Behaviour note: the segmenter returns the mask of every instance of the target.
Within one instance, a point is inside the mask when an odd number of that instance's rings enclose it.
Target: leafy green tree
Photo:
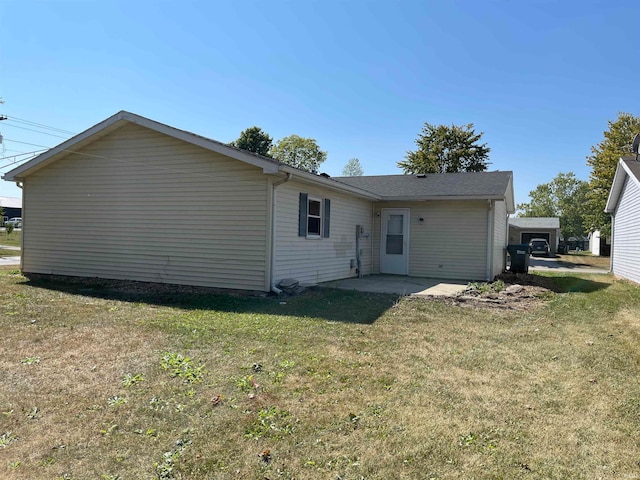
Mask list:
[[[551,182],[539,185],[529,194],[531,202],[517,205],[521,217],[560,217],[561,236],[566,240],[573,236],[581,236],[585,234],[584,224],[585,206],[589,186],[588,182],[577,179],[573,172],[559,173]]]
[[[304,138],[297,135],[290,135],[279,140],[270,150],[269,155],[277,160],[297,168],[311,172],[317,173],[321,164],[327,159],[327,152],[321,150],[315,139],[309,138]]]
[[[608,122],[609,129],[604,132],[604,139],[597,145],[591,148],[592,154],[587,157],[587,163],[592,169],[590,176],[588,200],[588,211],[585,219],[586,223],[585,227],[590,230],[598,229],[606,235],[610,235],[611,221],[609,214],[603,213],[614,177],[617,164],[620,157],[631,152],[631,146],[634,136],[640,132],[640,118],[628,113],[619,113],[617,120]]]
[[[425,122],[421,132],[415,142],[417,147],[417,151],[407,151],[406,160],[396,163],[406,174],[431,173],[468,172],[478,172],[487,170],[490,148],[485,144],[479,144],[483,132],[476,134],[472,124],[459,126],[433,125]]]
[[[238,139],[230,143],[231,146],[261,155],[268,156],[271,148],[273,139],[259,127],[254,126],[242,131]]]
[[[364,170],[358,158],[351,158],[347,163],[343,169],[342,176],[352,177],[353,176],[361,176],[364,174]]]

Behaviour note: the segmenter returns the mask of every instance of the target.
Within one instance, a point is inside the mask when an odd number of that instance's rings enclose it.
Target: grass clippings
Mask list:
[[[282,299],[222,294],[204,289],[145,285],[132,282],[66,282],[61,279],[27,279],[13,270],[0,270],[0,325],[3,333],[0,372],[0,479],[164,478],[225,479],[524,478],[620,479],[640,477],[640,452],[636,433],[640,427],[640,353],[640,287],[606,276],[528,276],[518,280],[546,291],[535,309],[466,308],[423,298],[401,298],[328,290]]]

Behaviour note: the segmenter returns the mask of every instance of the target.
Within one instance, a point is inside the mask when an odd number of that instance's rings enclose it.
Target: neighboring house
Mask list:
[[[10,219],[16,217],[22,217],[22,202],[21,198],[0,196],[0,206],[4,212],[3,217],[6,217],[6,219]],[[1,221],[4,218],[0,218]]]
[[[611,249],[610,237],[602,236],[600,230],[596,230],[588,233],[588,237],[589,247],[588,247],[592,255],[597,256],[609,256]]]
[[[543,238],[547,240],[550,246],[552,256],[557,253],[557,248],[560,237],[560,222],[558,217],[517,217],[509,219],[509,244],[524,244],[529,243],[532,238]]]
[[[621,158],[617,166],[613,182],[604,212],[610,213],[612,218],[611,269],[615,275],[640,283],[640,163],[635,156]]]
[[[23,272],[121,279],[262,291],[272,290],[283,278],[294,278],[305,284],[377,273],[461,279],[491,279],[504,270],[508,215],[514,212],[512,172],[499,172],[335,178],[305,172],[270,159],[126,112],[121,112],[4,175],[3,179],[23,184],[24,218],[22,265]],[[59,212],[65,211],[65,221],[60,223]]]

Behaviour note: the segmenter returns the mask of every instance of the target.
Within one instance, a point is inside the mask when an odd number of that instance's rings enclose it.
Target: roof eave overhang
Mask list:
[[[281,164],[279,167],[280,172],[292,175],[293,178],[301,182],[325,187],[337,191],[353,195],[370,200],[376,201],[381,199],[382,197],[366,190],[350,186],[341,182],[289,166],[285,164]]]
[[[509,180],[505,194],[505,200],[508,214],[513,214],[516,212],[515,199],[513,180],[513,174],[509,175]]]
[[[640,189],[640,179],[638,179],[627,165],[622,158],[618,162],[612,184],[604,211],[607,213],[615,213],[622,190],[627,176],[631,178],[638,186]]]
[[[495,201],[505,200],[504,195],[424,195],[420,196],[385,196],[381,197],[382,201],[439,201],[478,200],[497,200]]]
[[[623,166],[624,164],[620,158],[617,165],[612,184],[605,207],[604,211],[607,213],[613,213],[617,205],[619,196],[623,187],[625,178],[627,174]]]

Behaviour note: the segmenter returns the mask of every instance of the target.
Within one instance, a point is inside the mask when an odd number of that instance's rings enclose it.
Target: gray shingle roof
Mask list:
[[[626,165],[636,178],[636,179],[640,180],[640,161],[637,161],[635,156],[626,156],[621,158],[621,159]]]
[[[332,177],[332,179],[373,193],[389,199],[404,199],[417,198],[421,199],[452,198],[501,198],[505,196],[512,177],[512,171],[497,171],[495,172],[472,172],[417,175],[388,175],[376,176]]]
[[[556,229],[560,228],[560,223],[558,217],[515,217],[509,219],[509,225],[522,229],[524,228],[533,229]]]

